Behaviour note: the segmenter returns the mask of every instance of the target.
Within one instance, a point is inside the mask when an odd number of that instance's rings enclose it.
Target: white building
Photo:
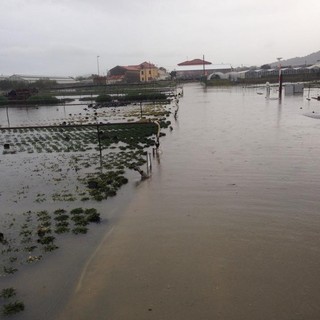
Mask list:
[[[71,77],[67,77],[49,76],[29,75],[14,74],[14,75],[8,77],[7,80],[14,81],[20,81],[29,83],[33,83],[39,80],[46,80],[55,81],[59,84],[73,84],[78,83],[78,81]]]

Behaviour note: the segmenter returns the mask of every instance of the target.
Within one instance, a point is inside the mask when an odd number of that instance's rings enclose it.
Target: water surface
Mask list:
[[[320,183],[319,161],[320,157],[320,121],[312,116],[320,112],[320,102],[307,100],[302,96],[284,97],[281,103],[276,100],[267,100],[254,89],[236,88],[221,89],[213,88],[205,89],[199,85],[184,85],[184,96],[180,101],[178,119],[173,125],[174,130],[161,140],[161,153],[154,160],[153,177],[138,186],[136,197],[125,209],[121,218],[106,236],[88,262],[71,298],[60,319],[206,319],[298,319],[318,319],[320,315],[320,246],[319,227],[320,219],[318,198]]]

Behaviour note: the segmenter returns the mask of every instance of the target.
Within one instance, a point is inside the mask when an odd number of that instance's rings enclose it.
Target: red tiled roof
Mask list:
[[[154,64],[150,63],[149,63],[145,61],[146,62],[141,63],[139,66],[142,68],[153,68],[156,66]]]
[[[121,66],[124,68],[129,71],[139,71],[140,70],[139,66],[131,65],[133,66]]]
[[[183,66],[200,65],[204,65],[202,64],[209,65],[213,63],[200,59],[194,59],[190,61],[188,60],[178,64],[178,66]]]

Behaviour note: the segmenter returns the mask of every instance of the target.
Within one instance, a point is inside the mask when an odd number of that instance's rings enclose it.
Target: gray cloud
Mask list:
[[[135,64],[145,60],[172,69],[182,60],[200,57],[205,54],[206,58],[214,63],[230,63],[234,65],[258,65],[273,61],[278,55],[288,58],[311,53],[319,50],[318,29],[318,14],[320,10],[320,2],[316,0],[306,0],[302,3],[297,0],[271,0],[267,2],[259,0],[201,0],[197,2],[189,0],[134,0],[12,0],[1,2],[0,9],[3,14],[0,21],[0,74],[23,73],[76,75],[96,72],[96,56],[100,56],[101,69],[106,70],[116,65]]]

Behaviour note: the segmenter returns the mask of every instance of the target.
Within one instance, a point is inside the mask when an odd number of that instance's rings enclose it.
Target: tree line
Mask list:
[[[0,82],[0,88],[1,90],[6,91],[13,89],[19,89],[36,88],[41,90],[42,89],[48,89],[53,87],[57,85],[57,81],[52,80],[41,79],[31,83],[23,81],[2,80]]]

